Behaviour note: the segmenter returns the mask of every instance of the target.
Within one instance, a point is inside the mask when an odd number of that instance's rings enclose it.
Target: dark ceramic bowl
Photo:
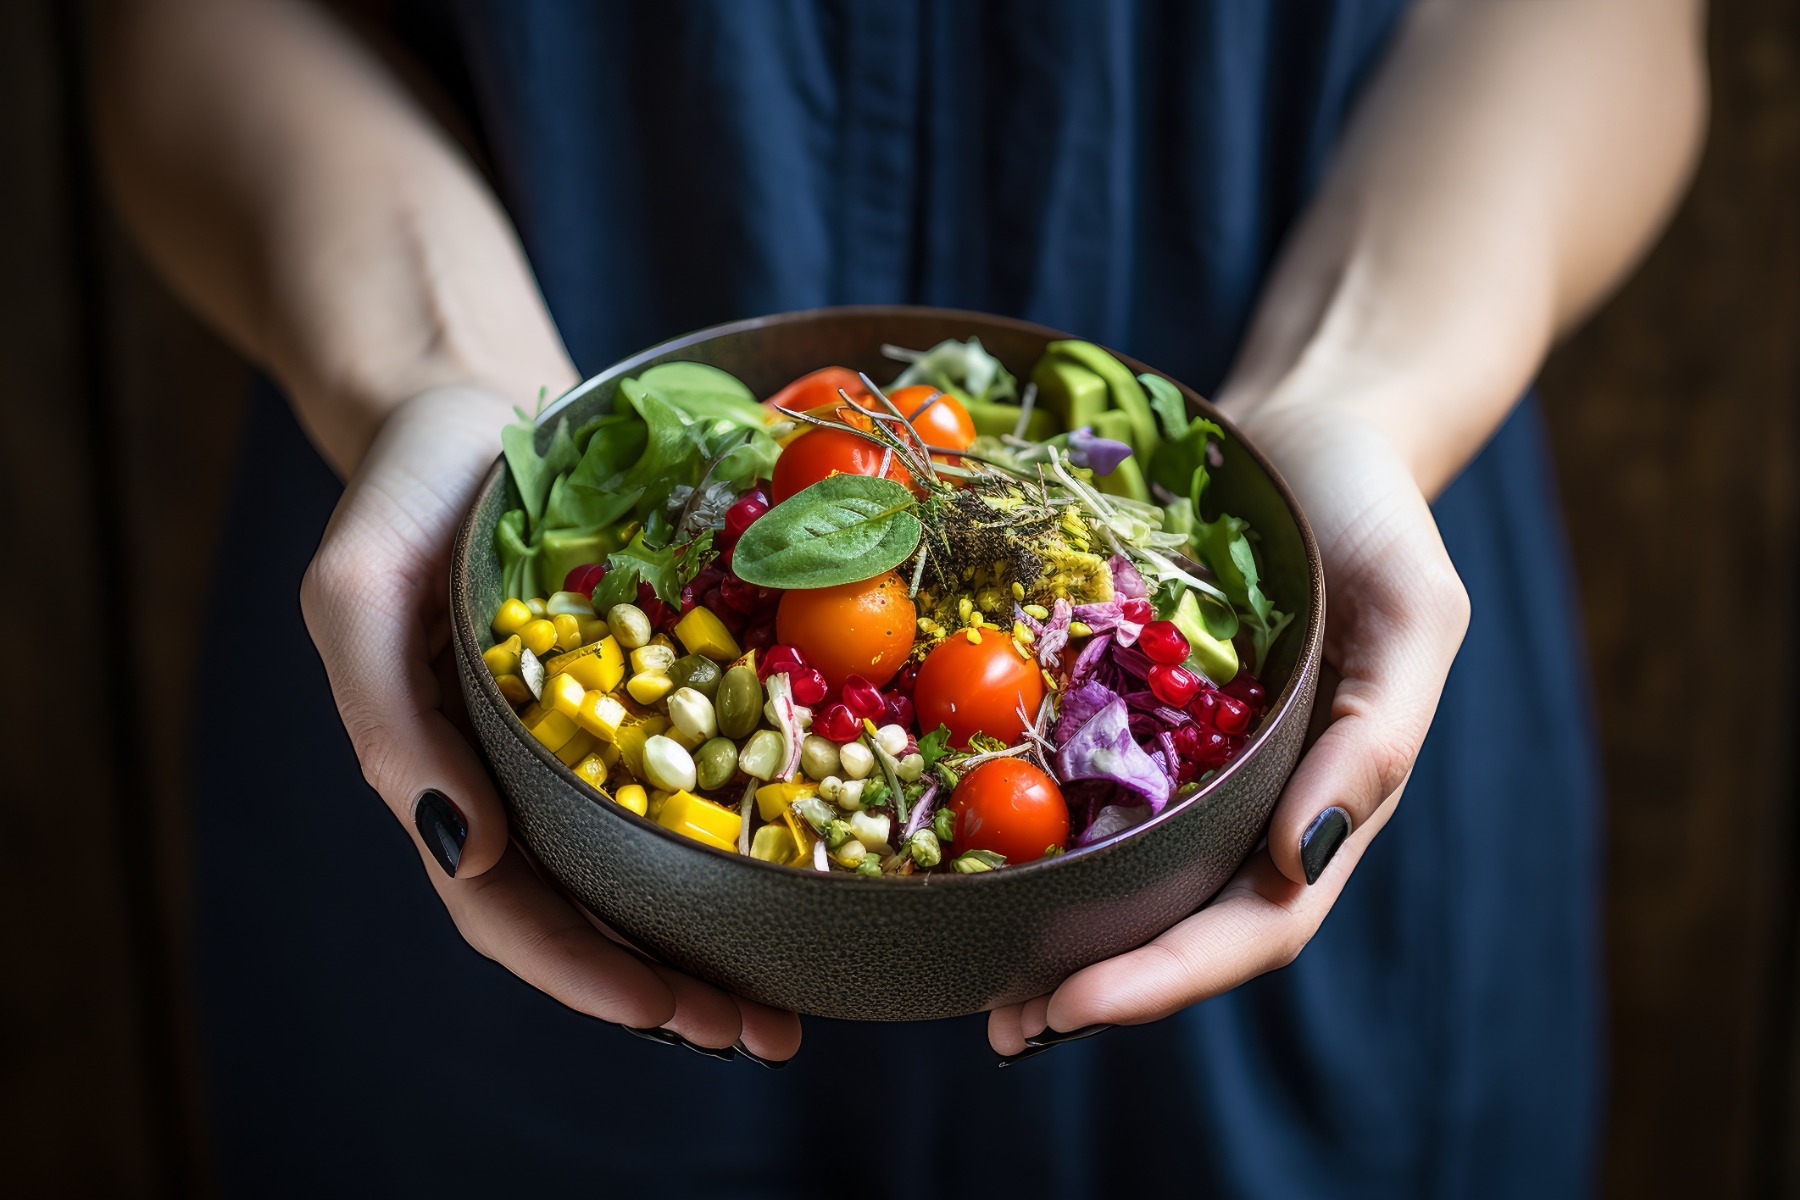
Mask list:
[[[1299,613],[1263,672],[1273,706],[1243,753],[1199,795],[1135,829],[1060,857],[983,874],[871,878],[779,866],[701,846],[595,794],[522,728],[482,663],[490,618],[502,597],[492,533],[509,500],[502,464],[490,471],[456,540],[451,581],[455,653],[472,722],[511,809],[514,830],[571,893],[624,936],[665,962],[764,1003],[822,1016],[872,1020],[925,1019],[963,1014],[1044,994],[1077,969],[1140,945],[1202,906],[1255,847],[1301,749],[1319,673],[1324,609],[1322,574],[1315,542],[1288,489],[1265,460],[1214,410],[1190,390],[1189,403],[1225,427],[1224,464],[1213,476],[1212,501],[1249,520],[1261,536],[1272,598]],[[973,335],[1022,378],[1058,332],[990,315],[924,308],[864,307],[799,312],[734,323],[680,337],[627,359],[572,390],[550,407],[578,424],[609,406],[617,381],[664,360],[697,360],[729,370],[762,396],[814,368],[836,363],[883,376],[896,368],[880,354],[884,342],[920,348]]]

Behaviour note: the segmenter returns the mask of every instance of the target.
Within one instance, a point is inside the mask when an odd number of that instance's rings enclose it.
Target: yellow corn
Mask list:
[[[592,754],[598,744],[594,736],[578,728],[576,732],[564,746],[555,752],[557,758],[566,765],[573,767]]]
[[[518,674],[522,647],[522,640],[515,634],[483,652],[483,659],[491,674],[497,678],[504,675]]]
[[[613,692],[624,678],[624,655],[615,640],[604,635],[599,641],[551,658],[544,666],[549,675],[568,673],[590,691]]]
[[[525,604],[534,618],[548,618],[547,601],[541,597],[534,597],[526,600]]]
[[[567,673],[549,677],[544,686],[540,702],[544,707],[553,709],[572,719],[578,716],[587,691],[580,683]]]
[[[735,851],[742,820],[740,814],[682,789],[668,795],[656,819],[664,827],[706,844],[728,851]]]
[[[620,805],[641,816],[645,815],[648,807],[648,796],[645,787],[635,783],[622,786],[613,792],[613,799]]]
[[[589,753],[574,765],[573,769],[578,778],[597,789],[602,789],[610,769],[598,753]]]
[[[739,657],[742,652],[736,641],[717,616],[704,606],[696,605],[675,624],[674,633],[689,652],[721,662],[728,662]]]
[[[602,692],[589,690],[584,696],[574,719],[580,728],[592,734],[605,743],[615,742],[621,729],[631,718],[623,703],[613,696]]]
[[[1042,605],[1033,603],[1024,605],[1023,610],[1026,614],[1040,621],[1047,619],[1049,616],[1049,610]]]
[[[518,633],[524,647],[540,658],[544,657],[556,644],[557,636],[556,628],[549,619],[539,618],[527,623]]]
[[[536,739],[548,749],[554,752],[562,748],[577,732],[577,727],[571,719],[564,714],[537,704],[531,704],[521,716],[521,720]]]
[[[502,603],[492,622],[491,627],[496,638],[506,638],[519,632],[533,617],[529,609],[522,601],[515,598],[509,598]]]
[[[652,705],[668,696],[674,689],[673,681],[664,673],[640,672],[632,676],[626,685],[626,690],[634,700],[643,705]]]
[[[1086,623],[1079,621],[1071,621],[1068,631],[1071,637],[1082,638],[1088,637],[1092,635],[1092,629]]]
[[[1023,600],[1025,595],[1025,589],[1020,581],[1015,580],[1010,587],[1015,600]]]
[[[555,634],[555,648],[560,651],[571,651],[580,647],[582,643],[579,621],[575,616],[568,614],[559,614],[550,618]]]
[[[759,813],[764,821],[779,820],[783,812],[797,800],[803,797],[817,795],[817,785],[811,782],[791,781],[771,783],[758,788],[755,794]]]
[[[498,676],[496,681],[502,694],[514,708],[520,708],[534,699],[522,676],[516,674]]]

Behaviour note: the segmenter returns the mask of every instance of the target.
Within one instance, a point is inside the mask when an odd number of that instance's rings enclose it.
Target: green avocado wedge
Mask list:
[[[1038,389],[1037,408],[1049,412],[1061,421],[1065,431],[1089,425],[1109,407],[1109,389],[1105,380],[1095,372],[1078,363],[1047,351],[1038,359],[1031,379]]]
[[[1240,664],[1233,638],[1239,622],[1231,608],[1211,597],[1189,591],[1182,594],[1175,613],[1169,618],[1188,639],[1190,644],[1189,666],[1197,669],[1216,685],[1228,683],[1237,675]]]
[[[1012,403],[963,400],[964,405],[971,417],[977,434],[982,436],[1001,437],[1012,434],[1017,426],[1021,409],[1019,405]],[[1044,441],[1063,430],[1056,416],[1039,404],[1034,404],[1022,435],[1032,441]]]
[[[1092,343],[1076,340],[1063,340],[1048,344],[1039,365],[1051,364],[1053,372],[1059,363],[1079,365],[1098,377],[1105,386],[1111,407],[1125,413],[1130,422],[1131,434],[1129,440],[1140,462],[1148,464],[1161,442],[1155,418],[1142,386],[1127,366],[1102,348]],[[1068,425],[1072,429],[1089,422],[1071,419]]]
[[[1133,455],[1124,459],[1108,475],[1096,475],[1092,483],[1103,493],[1144,501],[1150,500],[1149,489],[1135,449]],[[1094,435],[1135,445],[1128,415],[1115,408],[1098,414],[1091,423]]]

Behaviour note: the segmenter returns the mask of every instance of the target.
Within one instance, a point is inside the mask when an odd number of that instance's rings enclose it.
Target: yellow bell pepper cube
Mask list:
[[[598,753],[590,752],[573,765],[573,771],[579,779],[597,789],[602,789],[609,774],[609,768]]]
[[[645,743],[649,737],[662,733],[669,727],[668,718],[658,715],[638,716],[629,720],[618,729],[615,741],[625,766],[634,777],[644,778],[643,752]]]
[[[674,625],[674,633],[689,652],[721,662],[728,662],[739,657],[742,652],[736,641],[717,616],[704,606],[696,605]]]
[[[622,702],[615,697],[598,691],[588,691],[573,719],[580,727],[606,743],[616,742],[620,729],[632,719],[629,711]]]
[[[813,845],[818,838],[791,807],[782,812],[782,818],[795,844],[796,850],[792,865],[801,866],[811,866],[813,857]]]
[[[518,636],[514,635],[483,652],[483,659],[491,674],[497,678],[506,675],[519,673],[522,642]]]
[[[638,672],[627,682],[626,689],[632,699],[643,705],[651,705],[667,697],[674,689],[673,681],[665,674],[660,672]]]
[[[552,753],[562,748],[578,732],[575,723],[567,715],[534,703],[527,708],[520,718],[530,733]]]
[[[616,641],[609,636],[594,643],[566,653],[556,655],[544,664],[547,675],[567,674],[576,679],[586,690],[604,692],[614,692],[623,679],[625,671],[624,655]]]
[[[557,758],[566,765],[573,767],[594,752],[598,744],[597,740],[590,734],[577,728],[576,732],[563,747],[554,752]]]
[[[573,719],[578,715],[588,691],[575,679],[567,673],[549,677],[545,682],[540,700],[541,704]]]
[[[648,803],[648,795],[646,789],[641,785],[633,783],[622,786],[612,793],[613,799],[622,806],[641,816],[646,814]]]
[[[520,599],[510,598],[502,603],[491,624],[491,628],[496,638],[506,638],[516,634],[534,617],[531,611]]]
[[[764,821],[775,821],[780,819],[784,811],[800,798],[817,795],[817,785],[811,782],[799,781],[769,783],[757,789],[755,795],[759,813]]]
[[[602,761],[609,771],[619,763],[620,755],[616,745],[601,741],[594,752]]]
[[[765,824],[753,835],[750,856],[765,861],[781,864],[789,863],[796,855],[796,847],[790,830],[782,823]]]
[[[735,851],[742,820],[739,813],[683,790],[670,793],[656,819],[664,827],[706,844],[730,851]]]
[[[652,821],[658,820],[665,803],[671,793],[663,790],[651,788],[647,792],[647,809],[645,815]]]
[[[497,677],[496,682],[502,694],[515,709],[521,708],[534,699],[528,686],[519,674],[509,674]]]

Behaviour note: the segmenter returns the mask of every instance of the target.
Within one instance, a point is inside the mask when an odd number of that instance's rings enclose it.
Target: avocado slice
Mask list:
[[[1062,363],[1083,366],[1104,383],[1110,400],[1109,406],[1125,413],[1130,421],[1131,435],[1129,439],[1141,461],[1147,463],[1161,442],[1153,413],[1141,385],[1126,366],[1106,350],[1092,343],[1075,340],[1065,340],[1048,344],[1039,365]],[[1070,429],[1087,422],[1074,420],[1071,416]]]
[[[1095,487],[1103,493],[1146,501],[1150,498],[1146,480],[1135,449],[1133,455],[1121,461],[1109,475],[1095,475],[1093,482]],[[1090,423],[1095,435],[1133,445],[1129,416],[1114,408],[1097,415]]]
[[[1032,381],[1038,388],[1036,407],[1046,410],[1061,420],[1064,429],[1071,430],[1093,423],[1095,417],[1109,409],[1110,390],[1105,379],[1081,364],[1052,352],[1055,346],[1070,343],[1053,343],[1034,367]]]
[[[1020,406],[1012,403],[965,400],[963,404],[971,416],[977,435],[999,437],[1011,434],[1018,424]],[[1042,441],[1062,431],[1057,418],[1040,404],[1035,404],[1027,420],[1023,436],[1033,441]]]
[[[1183,593],[1171,620],[1190,642],[1189,666],[1198,670],[1217,685],[1228,683],[1239,671],[1239,659],[1232,638],[1236,632],[1238,621],[1235,612],[1214,597],[1190,590]]]

